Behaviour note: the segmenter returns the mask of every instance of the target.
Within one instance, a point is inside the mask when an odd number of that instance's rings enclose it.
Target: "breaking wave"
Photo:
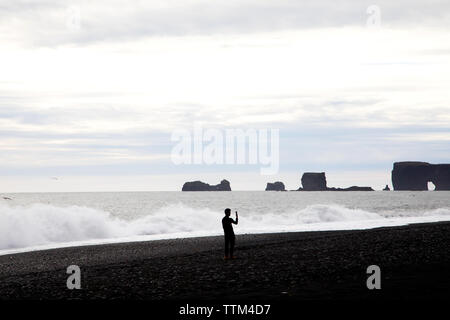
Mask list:
[[[183,237],[218,235],[222,233],[220,219],[224,213],[207,209],[195,209],[178,204],[164,207],[155,212],[133,220],[127,220],[112,216],[110,213],[96,209],[77,206],[61,207],[45,204],[34,204],[30,206],[11,206],[1,204],[0,209],[0,254],[10,253],[12,249],[21,248],[20,252],[42,248],[57,247],[75,245]],[[450,209],[442,208],[420,213],[406,217],[387,216],[382,214],[335,205],[312,205],[300,210],[275,214],[271,213],[241,212],[239,224],[236,228],[237,233],[249,233],[362,229],[384,226],[405,225],[403,224],[450,220]]]

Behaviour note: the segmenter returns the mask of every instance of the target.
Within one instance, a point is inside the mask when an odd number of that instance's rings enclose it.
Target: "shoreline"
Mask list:
[[[26,252],[0,256],[0,299],[138,299],[161,300],[198,299],[205,300],[242,298],[257,299],[296,300],[323,299],[450,299],[450,278],[446,272],[450,269],[450,257],[447,250],[450,239],[450,222],[429,223],[358,230],[296,232],[237,235],[236,250],[237,260],[223,261],[223,236],[216,236],[104,244]],[[366,267],[374,264],[379,265],[382,273],[382,290],[368,290],[366,286]],[[82,290],[67,290],[66,285],[66,267],[74,264],[81,267]]]
[[[31,252],[80,247],[121,244],[126,243],[134,243],[155,241],[162,240],[173,240],[212,237],[221,237],[222,233],[217,233],[213,232],[209,234],[195,235],[188,233],[179,232],[174,233],[147,235],[113,238],[104,238],[66,242],[45,244],[41,245],[6,249],[0,249],[0,257],[7,255],[19,254]],[[389,228],[420,224],[441,223],[450,222],[450,220],[439,219],[433,216],[423,217],[415,217],[402,218],[399,220],[392,220],[388,222],[384,220],[379,225],[377,220],[366,220],[364,225],[354,226],[354,221],[349,222],[345,221],[336,222],[332,227],[328,226],[324,228],[324,223],[312,224],[307,224],[303,228],[296,228],[291,230],[287,229],[281,231],[275,230],[259,230],[242,233],[240,236],[245,236],[271,234],[294,233],[355,231],[367,230],[383,228]]]

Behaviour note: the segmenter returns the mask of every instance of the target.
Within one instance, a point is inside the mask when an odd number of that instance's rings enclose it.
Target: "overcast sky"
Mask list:
[[[330,186],[370,185],[378,190],[389,182],[393,161],[419,160],[437,163],[450,161],[450,1],[423,0],[379,1],[276,1],[254,0],[224,1],[34,1],[0,0],[0,192],[38,191],[162,190],[180,190],[184,181],[201,179],[214,184],[228,177],[234,190],[262,190],[269,181],[284,181],[288,189],[298,188],[303,171],[326,171]],[[169,157],[174,144],[169,140],[173,131],[180,128],[192,129],[195,124],[208,128],[272,128],[280,131],[280,172],[273,176],[261,176],[258,165],[174,165]]]

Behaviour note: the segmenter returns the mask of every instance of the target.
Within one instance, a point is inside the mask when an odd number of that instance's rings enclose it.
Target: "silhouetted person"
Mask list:
[[[236,210],[236,220],[231,219],[230,217],[231,211],[228,207],[224,212],[225,212],[225,216],[222,220],[222,225],[224,230],[225,244],[225,255],[224,259],[233,258],[234,258],[233,254],[235,242],[235,235],[233,229],[232,224],[238,224],[238,214]]]

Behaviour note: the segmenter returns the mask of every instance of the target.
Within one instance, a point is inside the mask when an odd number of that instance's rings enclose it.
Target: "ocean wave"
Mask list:
[[[0,250],[34,247],[51,244],[56,245],[85,241],[126,238],[133,239],[145,239],[145,236],[153,236],[152,239],[159,238],[178,237],[217,235],[222,233],[220,220],[224,214],[220,211],[215,211],[208,209],[194,209],[180,204],[167,206],[145,216],[131,220],[121,219],[101,210],[85,207],[76,206],[62,207],[46,204],[35,204],[28,206],[18,206],[0,205]],[[296,211],[281,213],[242,212],[240,222],[236,229],[237,233],[250,233],[296,231],[306,231],[360,229],[420,222],[428,222],[446,220],[450,220],[450,209],[442,208],[420,213],[413,217],[406,217],[388,218],[380,214],[359,209],[348,208],[337,205],[324,205],[316,204]]]

